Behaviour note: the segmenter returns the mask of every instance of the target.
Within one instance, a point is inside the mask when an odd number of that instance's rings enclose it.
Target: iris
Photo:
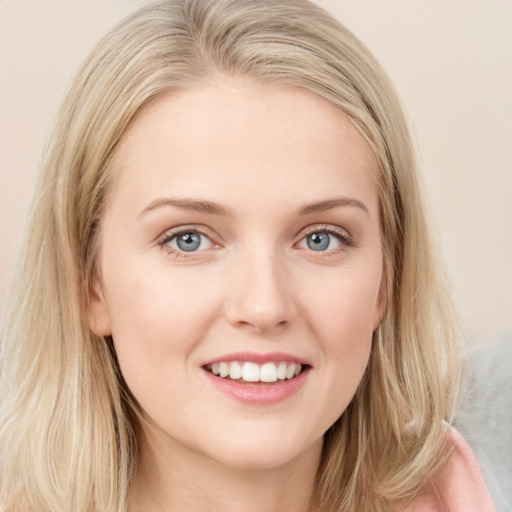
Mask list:
[[[307,245],[311,250],[318,251],[324,251],[329,247],[330,243],[330,234],[325,232],[317,232],[311,234],[307,236]]]
[[[200,247],[201,241],[201,235],[197,233],[192,232],[189,232],[178,235],[176,238],[176,243],[178,248],[183,251],[189,252],[196,251]]]

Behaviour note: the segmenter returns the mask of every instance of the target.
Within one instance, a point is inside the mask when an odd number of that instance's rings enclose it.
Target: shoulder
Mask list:
[[[434,486],[445,504],[447,511],[452,512],[491,512],[495,511],[476,460],[469,446],[461,435],[452,427],[449,434],[449,440],[453,450],[447,463],[434,479]]]
[[[406,512],[497,512],[491,500],[475,458],[469,446],[463,438],[454,428],[450,428],[449,437],[449,442],[451,453],[448,461],[425,488],[425,492],[416,498],[413,504],[406,508]]]

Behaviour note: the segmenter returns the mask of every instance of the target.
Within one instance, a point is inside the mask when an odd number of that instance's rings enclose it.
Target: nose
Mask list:
[[[285,271],[285,266],[275,254],[264,254],[243,257],[235,264],[236,268],[231,274],[230,291],[225,306],[225,313],[228,320],[232,325],[245,328],[255,332],[268,333],[281,330],[289,324],[297,314],[292,281]]]

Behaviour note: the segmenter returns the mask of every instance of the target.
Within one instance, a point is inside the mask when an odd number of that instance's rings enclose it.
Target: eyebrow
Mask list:
[[[305,206],[298,211],[299,215],[310,215],[316,213],[327,211],[338,207],[347,206],[355,207],[360,209],[369,215],[369,211],[366,205],[360,201],[356,199],[352,198],[341,197],[322,201]]]
[[[151,211],[164,206],[170,206],[189,211],[225,216],[235,216],[232,210],[221,205],[213,202],[188,198],[181,199],[165,197],[161,197],[154,200],[145,207],[137,216],[138,218]],[[348,206],[355,207],[360,209],[369,215],[369,211],[365,204],[358,200],[353,198],[338,198],[330,199],[307,205],[298,210],[298,214],[302,216],[309,215],[326,211],[339,207]]]
[[[138,218],[151,211],[164,206],[173,206],[185,210],[218,215],[228,216],[232,216],[232,211],[219,204],[208,201],[185,198],[179,199],[164,197],[156,199],[147,205],[137,216]]]

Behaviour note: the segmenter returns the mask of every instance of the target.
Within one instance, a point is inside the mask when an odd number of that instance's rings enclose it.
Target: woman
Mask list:
[[[166,0],[142,8],[109,33],[87,59],[61,109],[45,162],[2,344],[0,451],[2,508],[7,511],[295,510],[306,511],[493,510],[467,445],[447,425],[458,384],[458,335],[445,286],[428,234],[407,127],[393,89],[378,64],[359,41],[321,9],[305,1]]]

